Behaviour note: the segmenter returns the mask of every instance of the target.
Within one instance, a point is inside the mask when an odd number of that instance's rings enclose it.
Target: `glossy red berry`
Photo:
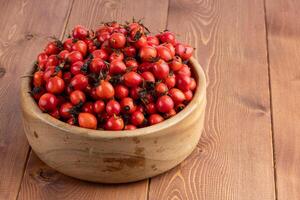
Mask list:
[[[176,76],[176,85],[180,90],[185,91],[189,90],[190,88],[190,84],[191,80],[189,76],[178,75],[180,76]]]
[[[135,87],[139,86],[142,82],[143,80],[141,76],[142,75],[140,75],[137,73],[132,71],[127,73],[124,76],[124,83],[129,87]]]
[[[46,93],[42,95],[39,100],[38,104],[41,110],[45,112],[49,112],[54,111],[57,107],[58,101],[55,95],[54,95],[50,93]]]
[[[169,89],[170,89],[174,87],[175,87],[176,83],[176,79],[174,74],[172,75],[170,75],[164,79],[164,83],[166,84]]]
[[[94,114],[88,113],[83,112],[78,115],[78,122],[80,127],[92,129],[96,129],[97,127],[97,118],[93,115]]]
[[[182,60],[179,56],[175,56],[169,65],[173,71],[177,71],[181,69],[183,67]]]
[[[138,68],[139,71],[141,72],[152,71],[153,65],[153,63],[149,62],[144,62],[140,64]]]
[[[110,38],[109,41],[112,48],[114,48],[119,49],[124,47],[126,42],[126,38],[125,38],[124,34],[120,33],[113,33]]]
[[[86,56],[88,48],[87,44],[83,41],[81,40],[76,41],[72,46],[72,50],[74,51],[77,51],[81,53],[83,57]]]
[[[48,43],[44,50],[44,52],[48,55],[58,54],[60,50],[59,44],[60,46],[60,41],[54,41],[49,43]]]
[[[58,110],[56,107],[56,109],[48,113],[51,115],[51,116],[57,119],[61,118],[60,117],[60,115]]]
[[[76,91],[71,92],[70,96],[70,100],[73,105],[77,105],[81,103],[84,103],[86,101],[86,97],[84,93],[83,92],[79,90],[74,90]]]
[[[106,121],[105,126],[104,126],[106,130],[115,130],[113,131],[122,130],[124,127],[124,122],[122,118],[117,116],[113,116],[111,117]]]
[[[149,46],[155,46],[159,45],[159,40],[156,36],[152,36],[148,35],[147,38],[147,42]]]
[[[190,78],[190,90],[193,91],[196,89],[197,85],[197,84],[194,78]]]
[[[93,107],[93,112],[97,114],[99,114],[103,112],[105,108],[105,104],[103,100],[98,100],[94,102]]]
[[[77,39],[83,39],[87,37],[88,35],[88,31],[85,27],[81,25],[77,25],[77,27],[76,25],[72,32],[72,36]]]
[[[109,57],[109,61],[112,62],[114,60],[122,61],[124,58],[124,54],[121,52],[113,52]]]
[[[183,102],[186,98],[185,99],[185,94],[180,90],[176,88],[171,88],[173,89],[170,89],[169,93],[168,93],[174,102],[175,105],[177,105]]]
[[[126,97],[128,97],[129,93],[129,91],[127,87],[121,84],[120,84],[116,86],[115,87],[115,95],[118,99],[122,99]]]
[[[150,125],[158,124],[159,123],[163,121],[164,121],[164,119],[161,115],[157,114],[153,114],[151,115],[150,115],[148,120]]]
[[[99,74],[101,70],[103,70],[107,68],[107,66],[104,61],[100,58],[96,58],[92,59],[92,60],[89,65],[89,68],[90,72],[97,74]]]
[[[159,97],[156,103],[156,107],[159,112],[165,113],[169,111],[174,108],[174,103],[171,97],[170,97],[166,95],[162,95],[164,96]]]
[[[155,78],[153,74],[154,73],[148,72],[150,71],[146,71],[141,74],[141,75],[144,80],[150,82],[155,82]]]
[[[59,94],[63,92],[65,88],[65,84],[63,79],[57,76],[53,76],[55,77],[51,77],[46,84],[46,90],[51,93],[55,94]]]
[[[136,49],[132,46],[128,46],[129,47],[125,47],[123,50],[124,54],[128,57],[134,57],[136,54]]]
[[[47,60],[46,67],[46,68],[50,66],[57,66],[59,63],[59,59],[57,55],[50,55]]]
[[[161,44],[166,47],[170,50],[170,52],[172,57],[174,57],[176,53],[175,51],[175,47],[170,43],[163,43],[165,44]]]
[[[166,113],[164,113],[164,118],[167,119],[175,115],[176,115],[176,113],[175,109],[172,109]]]
[[[104,49],[98,49],[92,52],[93,59],[94,58],[99,58],[105,60],[107,60],[109,56],[107,51]]]
[[[193,54],[193,50],[194,50],[191,46],[187,45],[185,45],[185,49],[183,53],[182,52],[181,56],[183,60],[189,60],[187,59],[191,58],[192,54]]]
[[[166,31],[158,35],[158,37],[162,44],[163,43],[168,43],[175,44],[176,40],[175,42],[175,37],[174,33],[173,33],[169,31]]]
[[[139,126],[143,124],[145,120],[145,117],[143,113],[139,111],[136,111],[132,113],[131,118],[131,123],[136,126]]]
[[[146,113],[145,110],[144,106],[140,105],[138,105],[135,107],[135,111],[140,111],[138,112]]]
[[[120,113],[121,109],[121,107],[118,101],[114,100],[111,100],[107,102],[106,106],[106,110],[107,114],[111,116],[114,115],[118,115]]]
[[[156,95],[157,94],[159,96],[167,93],[168,92],[168,88],[167,85],[161,82],[159,83],[155,86]]]
[[[137,49],[139,49],[145,46],[147,46],[147,40],[146,36],[142,35],[134,44]]]
[[[61,51],[58,55],[59,59],[62,61],[64,61],[67,57],[69,53],[69,51],[68,50],[65,50]]]
[[[73,39],[72,38],[68,38],[64,41],[63,46],[64,50],[66,50],[70,52],[72,51],[73,41]]]
[[[132,89],[131,87],[129,94],[130,92],[130,97],[134,99],[135,100],[139,98],[140,97],[139,93],[141,90],[141,88],[139,87],[133,87]]]
[[[62,70],[60,67],[56,66],[48,66],[50,67],[46,68],[45,72],[44,70],[43,78],[45,82],[48,82],[49,79],[54,76],[58,76],[58,77],[62,78],[63,75]]]
[[[175,106],[175,111],[178,113],[179,112],[185,108],[185,104],[179,104]]]
[[[34,73],[33,78],[33,83],[34,87],[41,87],[44,83],[44,78],[43,80],[44,72],[42,71],[38,71]]]
[[[166,78],[169,74],[169,68],[168,64],[164,61],[162,60],[157,61],[153,66],[153,70],[152,68],[154,76],[158,79],[162,79]]]
[[[149,114],[153,114],[157,112],[156,107],[156,105],[155,104],[151,102],[151,103],[146,104],[145,108],[146,106],[146,112]]]
[[[172,60],[173,57],[170,50],[166,47],[162,45],[156,47],[158,57],[162,59],[167,62],[171,60]]]
[[[128,97],[124,97],[126,98],[123,98],[120,102],[121,109],[123,113],[133,113],[136,109],[136,107],[134,103],[132,98]]]
[[[37,102],[43,94],[47,92],[46,91],[43,87],[33,87],[31,93],[33,97]]]
[[[183,65],[177,72],[176,70],[176,75],[189,76],[190,78],[191,74],[191,71],[189,67],[185,64],[183,64]]]
[[[46,64],[48,59],[48,55],[45,53],[40,53],[37,58],[37,62],[39,63],[37,63],[40,69],[44,70]]]
[[[135,130],[136,128],[136,126],[130,124],[126,124],[128,125],[125,125],[124,130]]]
[[[126,59],[125,64],[127,68],[131,69],[131,71],[136,71],[139,65],[137,61],[134,59],[129,58],[131,59]]]
[[[78,74],[74,76],[71,81],[69,85],[72,89],[77,90],[85,90],[88,85],[88,80],[87,76],[80,74]]]
[[[96,88],[96,93],[98,97],[98,98],[109,99],[113,97],[115,93],[114,88],[111,84],[110,82],[106,81],[102,80],[104,81],[101,81],[100,85]]]
[[[72,52],[68,54],[66,58],[67,62],[71,63],[71,64],[76,62],[78,61],[82,61],[83,59],[83,58],[82,54],[78,51],[72,51]]]
[[[73,106],[70,102],[65,102],[67,103],[62,104],[59,110],[60,116],[64,118],[64,119],[68,119],[72,117],[72,113],[71,113]]]
[[[126,70],[126,66],[123,61],[118,60],[114,60],[110,63],[110,67],[109,70],[110,74],[115,75],[119,74],[123,74]]]
[[[91,102],[85,102],[82,107],[81,110],[82,112],[91,113],[93,114],[94,108],[93,110],[93,105],[95,105]]]
[[[193,96],[193,92],[190,90],[188,90],[184,92],[185,98],[187,102],[188,100],[188,102],[192,100]]]
[[[154,47],[150,46],[145,46],[141,48],[139,52],[139,55],[143,61],[149,62],[153,61],[156,57],[157,55],[157,51]]]
[[[183,60],[187,60],[191,57],[193,52],[193,48],[191,46],[178,43],[177,45],[176,43],[175,50],[176,54],[180,56]]]
[[[84,71],[83,65],[84,67],[84,62],[82,61],[78,61],[76,62],[71,64],[70,68],[70,72],[74,75],[80,74],[84,74],[83,75],[87,73]]]

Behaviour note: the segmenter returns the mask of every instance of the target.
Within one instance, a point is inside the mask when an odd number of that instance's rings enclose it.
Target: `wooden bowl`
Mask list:
[[[24,129],[28,140],[33,150],[39,158],[51,167],[62,173],[76,178],[95,182],[110,183],[119,183],[136,181],[160,174],[174,167],[184,160],[193,150],[196,146],[202,133],[203,128],[206,100],[206,82],[204,73],[198,62],[193,57],[190,60],[198,84],[193,99],[184,110],[171,118],[159,124],[131,131],[110,131],[92,130],[70,125],[64,122],[58,120],[45,113],[41,112],[36,103],[29,93],[30,89],[30,77],[24,78],[21,83],[21,99]]]

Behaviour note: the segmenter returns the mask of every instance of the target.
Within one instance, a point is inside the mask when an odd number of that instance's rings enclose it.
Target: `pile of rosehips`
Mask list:
[[[87,29],[79,24],[73,30],[71,35],[63,42],[57,39],[48,43],[43,52],[38,55],[33,76],[31,93],[42,111],[48,113],[54,117],[70,124],[92,129],[119,130],[130,130],[159,123],[181,111],[191,100],[196,86],[196,82],[187,63],[193,52],[193,48],[189,45],[178,43],[173,32],[165,31],[155,36],[150,36],[147,28],[139,22],[134,21],[124,25],[114,22],[105,23],[95,31]]]

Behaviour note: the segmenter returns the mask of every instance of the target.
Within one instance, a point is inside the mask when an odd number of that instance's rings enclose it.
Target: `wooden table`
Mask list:
[[[173,0],[134,0],[53,0],[49,1],[27,0],[0,0],[0,168],[0,200],[21,199],[36,200],[45,199],[84,199],[133,200],[137,199],[164,200],[170,199],[213,200],[235,199],[240,200],[300,200],[300,194],[300,18],[300,1],[296,0],[209,0],[205,1]],[[144,23],[156,33],[160,30],[169,29],[177,33],[180,40],[193,44],[197,49],[195,55],[205,70],[208,80],[208,101],[205,130],[197,148],[190,157],[179,166],[165,174],[143,181],[130,184],[110,185],[94,184],[69,178],[51,169],[39,160],[31,150],[24,135],[21,119],[18,94],[20,79],[26,68],[30,67],[38,52],[42,50],[49,36],[56,36],[62,38],[78,23],[91,28],[97,27],[101,22],[114,20],[123,21],[133,18],[144,18]]]

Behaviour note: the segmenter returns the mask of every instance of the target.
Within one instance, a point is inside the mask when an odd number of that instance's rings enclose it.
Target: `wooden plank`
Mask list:
[[[266,0],[266,10],[268,34],[269,59],[273,115],[274,133],[274,141],[276,166],[278,199],[281,200],[287,199],[292,200],[296,200],[300,199],[300,137],[300,114],[299,110],[300,104],[300,41],[300,25],[299,16],[300,2],[295,0],[278,0],[274,1]]]
[[[239,200],[268,199],[275,199],[274,178],[272,152],[271,119],[269,95],[266,38],[264,16],[264,7],[263,0],[227,1],[195,1],[171,0],[168,19],[168,29],[179,33],[182,41],[195,45],[198,59],[205,70],[208,78],[208,104],[206,112],[206,121],[205,130],[198,147],[189,158],[179,166],[167,173],[151,180],[149,200],[162,199],[235,199]]]
[[[44,46],[47,40],[47,36],[52,35],[59,35],[67,16],[67,12],[70,6],[70,1],[55,1],[39,3],[39,1],[19,1],[14,0],[10,1],[1,1],[0,12],[0,25],[1,29],[0,36],[0,117],[0,156],[1,160],[0,177],[0,199],[16,199],[23,174],[29,148],[23,129],[21,119],[21,115],[19,107],[19,86],[20,78],[29,67],[32,67],[32,64],[37,54]]]
[[[70,199],[74,200],[78,199],[86,199],[90,200],[95,199],[99,200],[106,199],[112,200],[115,199],[138,199],[146,199],[146,191],[148,186],[145,181],[138,182],[129,184],[107,185],[103,185],[82,181],[77,180],[64,175],[52,169],[38,159],[36,155],[32,153],[29,160],[28,165],[26,169],[26,173],[19,196],[19,199],[25,199],[23,200],[34,199],[60,199],[58,200],[66,199]]]
[[[107,199],[111,200],[128,199],[147,199],[148,180],[130,184],[108,185],[89,183],[77,180],[64,176],[61,174],[44,165],[33,153],[30,157],[28,165],[26,169],[19,196],[19,199],[91,199]],[[116,20],[122,22],[126,20],[131,20],[133,16],[137,19],[144,18],[144,24],[152,30],[156,31],[165,29],[167,20],[168,1],[145,1],[132,1],[128,0],[124,1],[106,1],[98,0],[89,1],[79,0],[74,2],[66,30],[66,33],[69,33],[75,25],[80,24],[90,28],[94,28],[100,25],[101,22],[106,21],[111,21]]]
[[[151,1],[144,0],[136,1],[126,0],[120,1],[114,0],[110,1],[100,0],[76,0],[70,18],[66,33],[69,33],[75,25],[80,24],[90,28],[94,28],[99,26],[101,22],[112,21],[117,21],[123,23],[126,21],[131,21],[133,17],[136,19],[142,19],[144,24],[151,30],[157,33],[160,31],[165,29],[167,21],[168,5],[168,1],[161,1],[157,0]]]

